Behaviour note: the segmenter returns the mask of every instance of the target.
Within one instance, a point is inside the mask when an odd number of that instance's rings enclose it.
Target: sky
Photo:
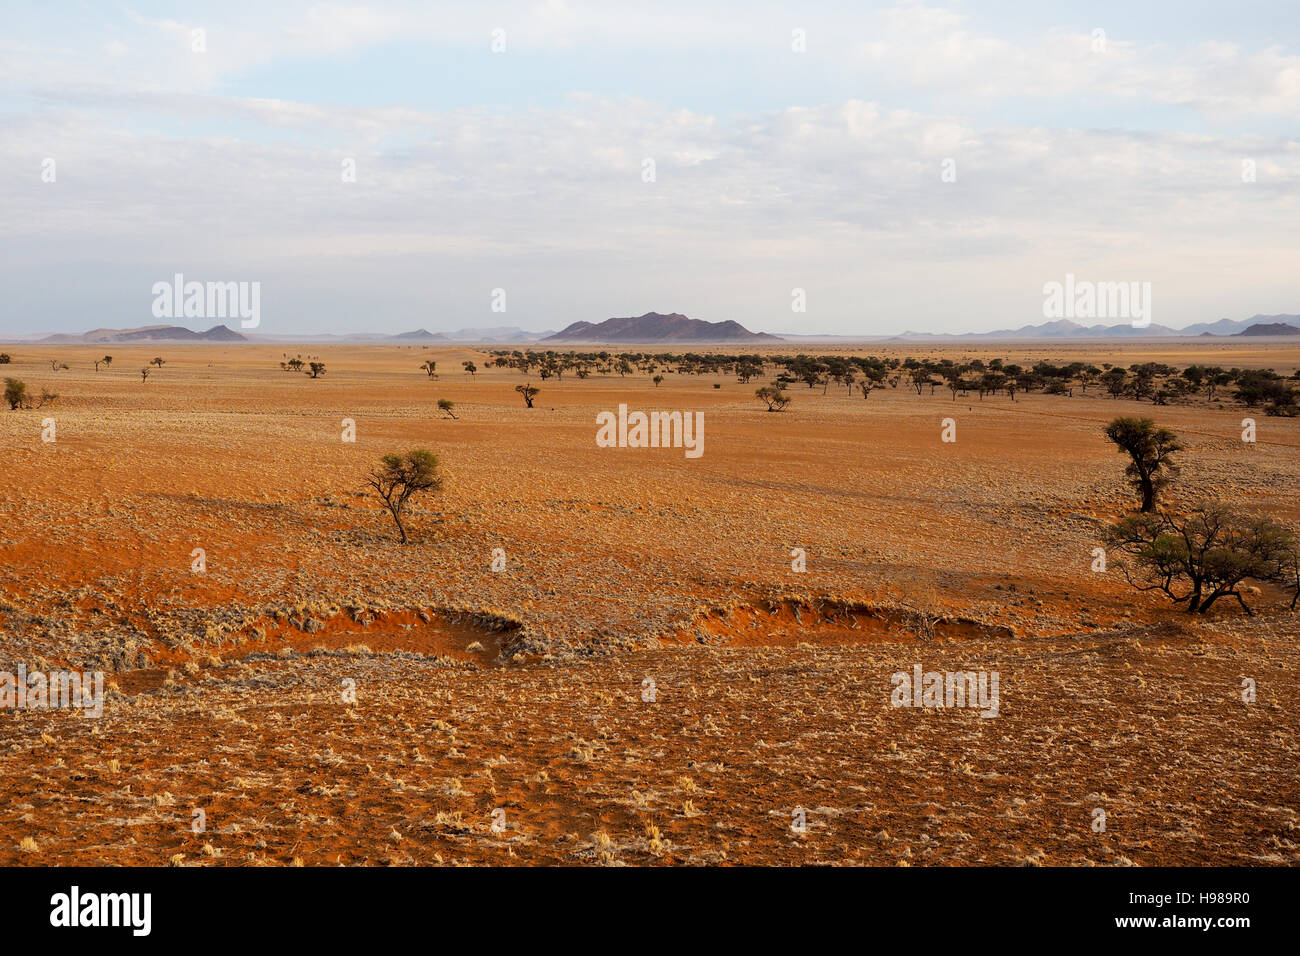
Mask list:
[[[1047,282],[1150,282],[1152,322],[1170,325],[1300,311],[1300,12],[1295,0],[927,3],[487,2],[478,3],[88,2],[9,0],[0,8],[0,335],[20,336],[155,324],[155,282],[259,282],[262,335],[513,326],[535,331],[659,310],[771,332],[865,335],[1007,329],[1042,322]],[[176,321],[197,330],[224,321],[208,315]]]

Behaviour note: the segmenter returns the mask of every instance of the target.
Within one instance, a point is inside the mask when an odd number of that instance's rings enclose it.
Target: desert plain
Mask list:
[[[1299,619],[1282,592],[1263,587],[1251,618],[1229,601],[1194,617],[1094,566],[1101,528],[1135,507],[1121,457],[1101,432],[1115,414],[1152,416],[1186,443],[1171,503],[1223,498],[1300,528],[1300,419],[1270,418],[1226,398],[1156,406],[1104,394],[977,396],[791,386],[792,404],[773,415],[735,375],[598,375],[546,380],[490,365],[490,349],[383,345],[113,346],[111,367],[93,368],[104,348],[13,343],[3,374],[59,394],[47,407],[0,412],[0,669],[104,671],[107,687],[101,717],[67,709],[0,712],[0,862],[8,865],[849,864],[902,865],[1263,865],[1300,863]],[[1269,367],[1289,376],[1300,364],[1297,345],[1220,341],[1061,345],[882,345],[835,349],[846,354]],[[704,454],[691,460],[678,448],[598,448],[595,416],[618,407],[704,413]],[[998,672],[999,712],[891,707],[891,674],[923,670]],[[412,502],[405,546],[364,479],[384,454],[418,448],[438,454],[444,487]],[[320,379],[280,369],[292,353],[326,363]],[[526,381],[542,389],[529,410],[514,388]],[[1257,419],[1257,441],[1241,441],[1245,416]],[[143,382],[138,371],[157,355],[166,361]],[[812,344],[760,351],[828,353]]]

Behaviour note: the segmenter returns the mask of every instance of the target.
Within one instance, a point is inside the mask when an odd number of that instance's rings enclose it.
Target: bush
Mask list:
[[[13,378],[5,378],[4,398],[12,410],[28,407],[29,403],[26,383]]]
[[[1267,517],[1242,515],[1219,503],[1200,506],[1183,518],[1167,514],[1140,513],[1127,517],[1106,530],[1106,543],[1126,556],[1118,563],[1127,581],[1140,591],[1161,591],[1176,604],[1186,604],[1187,613],[1205,613],[1222,597],[1234,597],[1249,616],[1254,613],[1245,602],[1240,588],[1245,580],[1272,581],[1300,589],[1300,544],[1293,533]]]
[[[755,396],[767,404],[768,412],[777,412],[782,410],[793,400],[778,387],[764,386],[756,390]]]
[[[415,494],[427,491],[436,491],[441,488],[442,480],[437,474],[438,462],[436,455],[426,449],[415,449],[404,454],[388,454],[381,459],[381,466],[370,473],[366,483],[376,490],[395,521],[403,544],[407,543],[407,535],[402,519],[408,501]]]

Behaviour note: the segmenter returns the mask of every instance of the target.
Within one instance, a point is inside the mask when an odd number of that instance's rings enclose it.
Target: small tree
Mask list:
[[[515,386],[515,391],[522,395],[526,403],[526,408],[534,408],[534,398],[539,394],[540,389],[529,384]]]
[[[1117,417],[1107,425],[1104,432],[1106,437],[1132,458],[1125,471],[1141,496],[1141,512],[1154,513],[1158,494],[1178,475],[1178,466],[1169,456],[1184,449],[1173,431],[1163,428],[1157,428],[1153,420],[1146,418]]]
[[[160,357],[156,357],[151,360],[151,364],[159,368],[160,368],[165,364],[165,360]]]
[[[471,361],[464,361],[462,364],[465,371],[473,377],[476,373],[478,367]]]
[[[657,388],[664,379],[664,376],[660,374],[657,374],[652,377],[652,381]]]
[[[436,491],[441,488],[442,480],[437,474],[438,462],[436,455],[426,449],[415,449],[404,454],[390,454],[383,457],[380,465],[367,476],[367,484],[377,492],[392,516],[399,531],[401,543],[406,544],[408,539],[402,519],[407,503],[414,494],[429,491]]]
[[[780,412],[793,400],[778,387],[770,386],[763,386],[756,390],[755,396],[767,404],[767,411],[772,412]]]
[[[427,360],[419,367],[426,372],[429,379],[436,379],[436,361],[431,360]]]
[[[1107,391],[1114,399],[1118,400],[1128,388],[1127,373],[1125,369],[1116,367],[1108,370],[1101,377],[1101,382]]]
[[[95,370],[98,371],[100,365],[110,366],[112,361],[112,357],[107,355],[94,361]]]
[[[455,403],[447,399],[443,398],[438,400],[438,408],[450,419],[456,419],[454,412]]]
[[[1118,562],[1128,582],[1140,591],[1161,591],[1176,604],[1186,604],[1187,612],[1205,614],[1218,599],[1233,596],[1248,615],[1253,615],[1241,592],[1241,584],[1249,579],[1290,583],[1300,552],[1295,534],[1268,518],[1242,515],[1217,502],[1199,507],[1186,517],[1148,513],[1133,514],[1105,530],[1106,543],[1126,556]]]
[[[142,377],[142,383],[146,381],[152,369],[146,366],[141,368],[140,372]]]
[[[25,383],[14,378],[5,378],[4,398],[12,410],[26,407],[29,403],[27,389]]]
[[[309,363],[310,377],[314,379],[319,377],[325,373],[326,368],[324,363],[317,361],[313,361]]]
[[[12,360],[10,353],[0,353],[0,364],[10,364]]]
[[[285,364],[294,372],[301,371],[305,363],[300,357],[296,357],[288,360]]]

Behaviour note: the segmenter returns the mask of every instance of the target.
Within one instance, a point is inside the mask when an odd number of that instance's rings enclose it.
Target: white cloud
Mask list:
[[[1237,262],[1251,245],[1284,248],[1297,208],[1300,154],[1280,142],[1237,142],[1173,134],[1092,133],[1043,129],[976,130],[953,118],[890,110],[861,101],[748,115],[729,121],[640,102],[584,98],[564,109],[524,114],[476,111],[439,114],[386,113],[262,102],[218,101],[223,109],[325,129],[367,125],[377,140],[418,127],[421,140],[395,156],[380,145],[357,154],[358,183],[341,182],[339,150],[210,138],[174,139],[125,131],[93,114],[24,120],[0,138],[0,157],[15,167],[33,138],[52,144],[61,166],[58,186],[5,181],[0,196],[23,227],[12,233],[42,240],[11,251],[14,266],[57,263],[71,244],[94,241],[104,261],[238,262],[241,276],[292,269],[301,263],[343,274],[339,263],[408,264],[409,295],[423,296],[418,262],[433,255],[473,276],[530,271],[541,262],[554,263],[553,296],[591,283],[592,262],[617,259],[604,278],[620,277],[630,290],[647,284],[647,268],[684,309],[691,294],[722,308],[722,291],[748,301],[778,276],[817,290],[824,326],[850,322],[864,294],[876,295],[901,310],[899,283],[937,269],[968,288],[972,311],[998,313],[985,271],[1015,272],[1029,291],[1065,271],[1137,278],[1176,275],[1188,290],[1221,282],[1219,274],[1183,275],[1179,257],[1238,244]],[[1260,156],[1265,182],[1245,187],[1237,172],[1245,149]],[[657,161],[658,182],[642,183],[639,162],[647,154]],[[940,162],[955,156],[958,182],[941,183]],[[1246,271],[1275,265],[1267,255]]]
[[[189,21],[134,17],[116,33],[93,31],[58,42],[32,35],[7,40],[0,61],[0,93],[38,104],[0,122],[0,279],[22,285],[91,263],[105,272],[103,299],[111,309],[113,276],[203,268],[240,277],[279,276],[279,306],[353,325],[351,303],[382,299],[385,309],[417,311],[435,293],[462,325],[474,324],[484,288],[510,283],[522,322],[538,325],[660,307],[790,329],[789,287],[808,287],[815,325],[828,331],[898,330],[905,326],[968,328],[1035,320],[1042,282],[1066,273],[1157,281],[1164,322],[1260,311],[1293,311],[1293,228],[1300,208],[1300,142],[1265,134],[1090,129],[1076,124],[1020,125],[973,119],[972,98],[1114,96],[1242,116],[1293,115],[1300,92],[1300,68],[1282,47],[1251,51],[1220,39],[1178,51],[1108,37],[1105,54],[1092,53],[1090,34],[1057,32],[1027,43],[982,32],[962,14],[914,6],[846,19],[837,31],[809,15],[810,50],[837,60],[851,76],[878,75],[875,100],[848,97],[726,114],[577,92],[555,108],[487,107],[439,110],[219,95],[228,78],[258,66],[313,57],[332,60],[396,37],[485,46],[492,25],[506,24],[512,48],[576,49],[608,44],[639,50],[788,49],[790,13],[664,4],[625,19],[596,4],[552,2],[478,10],[307,4],[276,8],[238,28],[215,7]],[[0,304],[0,332],[31,319],[22,296]],[[40,161],[57,158],[58,183],[40,182]],[[189,49],[194,27],[208,29],[206,54]],[[909,89],[944,92],[910,109]],[[1241,182],[1241,159],[1254,160],[1259,181]],[[355,185],[339,176],[345,157],[358,163]],[[656,161],[657,182],[641,182],[645,157]],[[955,162],[956,183],[941,182],[943,161]],[[141,282],[121,280],[129,298]]]
[[[1215,41],[1198,44],[1180,52],[1158,44],[1141,45],[1117,36],[1056,32],[1016,41],[976,31],[962,13],[908,5],[881,13],[870,38],[858,47],[860,59],[892,83],[911,88],[948,91],[955,98],[1059,97],[1082,94],[1121,97],[1158,103],[1184,105],[1218,115],[1234,111],[1300,118],[1300,56],[1286,55],[1279,46],[1249,54],[1233,43]]]

